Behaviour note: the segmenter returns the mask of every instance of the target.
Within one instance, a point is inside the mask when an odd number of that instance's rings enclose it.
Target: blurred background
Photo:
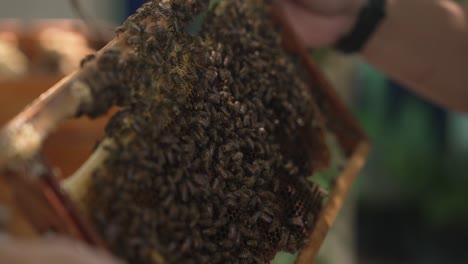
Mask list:
[[[373,148],[369,162],[355,185],[351,194],[323,248],[319,263],[359,264],[454,263],[468,263],[468,184],[468,118],[439,108],[417,97],[399,84],[387,78],[378,71],[356,57],[344,57],[328,51],[322,51],[316,57],[331,81],[350,107],[372,140]],[[76,18],[67,0],[6,0],[0,2],[0,22],[13,18],[25,21],[34,21],[41,19]],[[87,15],[112,24],[118,24],[144,1],[130,0],[82,0]],[[3,92],[0,101],[12,101],[15,107],[5,108],[0,106],[0,122],[3,123],[43,90],[34,90],[24,100],[13,101],[29,91],[10,88],[12,83],[4,82],[0,72],[0,88]],[[275,262],[282,263],[291,257],[285,254]],[[83,152],[90,152],[92,145],[84,147]],[[43,84],[45,90],[53,80]],[[59,75],[67,73],[63,70]]]

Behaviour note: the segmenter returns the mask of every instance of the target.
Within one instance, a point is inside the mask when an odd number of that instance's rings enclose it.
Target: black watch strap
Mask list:
[[[335,45],[335,49],[347,54],[358,52],[363,48],[367,41],[375,31],[383,18],[385,17],[386,13],[386,0],[369,0],[368,4],[362,9],[352,30],[346,35],[341,38]]]

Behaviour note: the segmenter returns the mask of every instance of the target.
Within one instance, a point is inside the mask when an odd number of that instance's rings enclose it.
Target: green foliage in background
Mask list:
[[[370,66],[363,64],[361,72],[362,72],[360,88],[366,103],[365,106],[356,106],[356,113],[362,125],[369,134],[374,146],[374,152],[380,171],[403,187],[404,194],[407,199],[417,202],[424,211],[427,217],[435,223],[443,223],[458,218],[468,219],[468,207],[465,202],[468,197],[465,187],[468,186],[468,166],[465,160],[467,156],[459,154],[454,156],[446,152],[440,152],[436,147],[437,139],[432,124],[432,117],[426,105],[413,98],[408,98],[402,103],[397,115],[390,121],[386,117],[385,112],[389,106],[387,94],[389,88],[384,76]],[[375,188],[382,188],[382,186],[375,186]]]
[[[271,263],[272,264],[290,264],[294,263],[297,257],[297,254],[292,254],[284,252],[279,252]]]

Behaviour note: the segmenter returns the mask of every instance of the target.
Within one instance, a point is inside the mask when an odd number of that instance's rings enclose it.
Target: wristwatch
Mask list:
[[[346,54],[355,53],[361,51],[364,46],[369,39],[375,31],[380,23],[386,15],[386,0],[369,0],[368,3],[360,12],[353,28],[350,32],[338,40],[335,45],[335,49],[342,52]]]

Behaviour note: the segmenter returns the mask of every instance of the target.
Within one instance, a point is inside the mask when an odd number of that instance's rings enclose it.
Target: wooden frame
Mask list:
[[[17,116],[0,131],[0,172],[3,180],[15,190],[10,198],[14,206],[20,210],[23,216],[30,223],[28,234],[32,234],[34,229],[37,235],[51,229],[81,240],[98,247],[105,248],[104,244],[91,227],[79,214],[72,203],[62,191],[50,170],[45,164],[39,154],[42,141],[57,124],[69,118],[73,117],[78,107],[79,98],[74,97],[72,84],[74,79],[83,72],[77,72],[66,77],[45,93]],[[283,27],[286,41],[285,45],[301,56],[304,65],[313,82],[310,89],[316,98],[320,98],[319,107],[325,119],[326,128],[334,135],[347,160],[346,166],[340,173],[312,232],[308,243],[299,254],[296,263],[312,263],[316,257],[325,237],[333,223],[353,182],[364,164],[370,148],[368,139],[355,120],[349,110],[345,107],[313,61],[304,45],[294,33],[282,14],[281,10],[273,9],[275,16]],[[24,133],[23,129],[31,124],[40,133],[38,142],[29,149],[25,150],[11,150],[19,133]],[[34,166],[39,159],[42,167],[39,173],[32,172],[25,167]],[[18,166],[22,167],[23,173],[18,173]],[[54,111],[54,109],[67,109],[67,111]],[[108,45],[117,45],[114,40]],[[19,164],[15,161],[21,156]],[[35,208],[30,208],[33,203]]]
[[[318,218],[316,225],[309,237],[309,241],[301,251],[296,261],[297,264],[308,264],[313,263],[316,258],[326,236],[334,222],[354,181],[364,165],[370,150],[370,143],[365,133],[358,124],[318,67],[313,61],[310,53],[288,22],[283,11],[277,8],[273,8],[273,13],[275,17],[284,30],[283,35],[285,42],[285,47],[300,55],[303,65],[312,81],[310,87],[312,92],[317,100],[321,112],[325,119],[325,124],[327,129],[336,139],[347,160],[345,165],[340,174],[336,176],[332,191],[331,191],[323,209]]]

